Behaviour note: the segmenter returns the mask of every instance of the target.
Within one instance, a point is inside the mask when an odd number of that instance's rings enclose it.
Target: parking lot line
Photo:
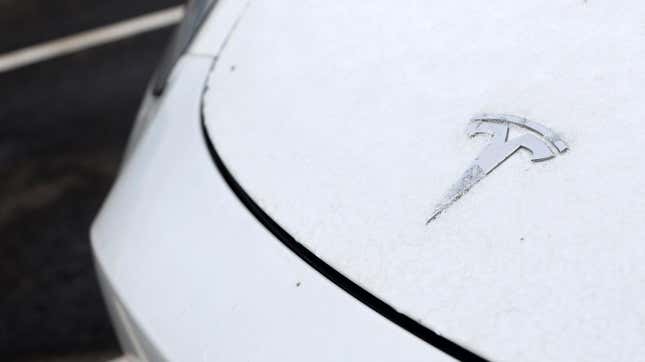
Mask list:
[[[0,55],[0,74],[14,69],[85,49],[130,37],[142,33],[158,29],[178,23],[184,15],[183,5],[170,8],[151,13],[113,24],[82,32],[51,41],[27,47],[6,53]]]

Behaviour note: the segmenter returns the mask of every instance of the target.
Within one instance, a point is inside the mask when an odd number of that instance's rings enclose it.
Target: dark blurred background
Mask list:
[[[89,226],[113,182],[127,137],[145,87],[174,27],[170,26],[53,59],[0,73],[0,233],[0,361],[104,361],[118,356],[119,350],[102,301],[93,268],[88,235]],[[86,0],[0,0],[0,57],[8,52],[181,4],[180,0],[118,0],[108,1]]]

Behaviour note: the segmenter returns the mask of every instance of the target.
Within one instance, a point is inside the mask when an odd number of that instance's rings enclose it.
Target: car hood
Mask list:
[[[457,342],[496,360],[618,360],[645,353],[645,310],[642,306],[645,250],[645,193],[643,108],[645,41],[642,27],[645,5],[628,1],[629,6],[595,2],[570,1],[500,2],[390,2],[311,3],[293,0],[278,4],[251,3],[212,69],[203,102],[204,120],[210,137],[227,169],[251,198],[292,237],[338,271],[401,312]],[[467,136],[472,117],[481,114],[513,114],[548,127],[550,134],[537,134],[518,122],[509,124],[510,140],[531,133],[547,143],[555,157],[544,162],[531,162],[531,153],[521,148],[478,182],[464,187],[464,175],[491,142],[490,135]],[[451,204],[436,219],[426,223],[442,203]],[[557,135],[569,148],[561,154],[553,141]]]

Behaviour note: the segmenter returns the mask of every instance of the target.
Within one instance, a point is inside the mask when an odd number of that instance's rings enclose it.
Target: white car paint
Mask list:
[[[92,238],[105,295],[125,350],[143,360],[391,361],[442,360],[448,357],[364,305],[308,266],[258,223],[233,194],[210,159],[199,125],[202,110],[209,136],[229,171],[256,203],[297,240],[350,279],[401,312],[484,357],[504,361],[630,361],[645,353],[645,312],[642,307],[645,247],[643,173],[645,132],[642,120],[645,73],[638,68],[645,56],[644,5],[634,1],[527,1],[495,0],[488,2],[388,1],[350,2],[220,0],[171,77],[165,95],[144,105],[139,137],[133,138],[123,170],[93,228]],[[481,112],[515,114],[539,121],[562,136],[571,149],[548,162],[532,163],[523,151],[512,156],[428,226],[435,204],[488,143],[487,137],[467,138],[468,119]]]
[[[267,232],[238,201],[216,170],[205,146],[199,119],[201,95],[213,57],[187,55],[178,65],[154,116],[131,151],[118,179],[93,226],[91,235],[102,285],[122,345],[130,360],[153,361],[391,361],[401,359],[408,361],[444,361],[450,358],[363,305],[312,269]]]
[[[645,274],[645,229],[644,114],[645,4],[634,1],[465,1],[461,2],[417,1],[325,2],[296,0],[251,2],[209,77],[209,90],[205,97],[205,113],[209,133],[227,167],[246,191],[276,222],[321,258],[377,296],[427,326],[492,359],[508,361],[629,361],[645,353],[645,310],[642,303]],[[469,118],[479,112],[510,113],[537,120],[559,133],[572,146],[568,152],[548,162],[531,163],[527,153],[515,154],[428,227],[425,223],[436,203],[489,141],[465,137]]]

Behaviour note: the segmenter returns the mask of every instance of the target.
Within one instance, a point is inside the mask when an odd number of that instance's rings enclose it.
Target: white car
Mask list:
[[[92,228],[91,237],[104,294],[127,359],[146,361],[431,361],[452,360],[549,361],[635,361],[645,357],[645,67],[645,3],[633,1],[385,1],[218,1],[193,1],[143,103],[119,177]]]

